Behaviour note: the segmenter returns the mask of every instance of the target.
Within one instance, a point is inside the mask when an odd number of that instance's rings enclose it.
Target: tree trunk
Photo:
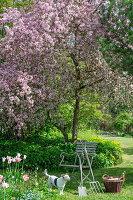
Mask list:
[[[68,136],[67,132],[66,132],[64,127],[62,127],[59,125],[55,123],[51,120],[50,114],[51,113],[47,112],[48,116],[49,121],[50,119],[51,124],[53,124],[57,129],[61,131],[64,137],[66,143],[69,143]]]
[[[62,132],[65,139],[65,142],[68,143],[69,143],[68,136],[68,134],[64,131],[66,130],[61,130],[63,131],[59,130]]]
[[[61,131],[64,137],[66,143],[69,143],[68,136],[68,135],[65,130],[66,129],[54,123],[52,123],[57,129]]]
[[[78,124],[79,112],[80,98],[80,91],[78,90],[77,89],[75,93],[76,101],[74,111],[73,122],[72,137],[72,143],[76,143],[77,141],[78,128]]]

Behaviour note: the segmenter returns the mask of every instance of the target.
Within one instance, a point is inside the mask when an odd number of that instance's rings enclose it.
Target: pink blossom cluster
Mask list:
[[[20,158],[21,156],[20,152],[19,154],[18,152],[16,157],[7,156],[6,158],[4,157],[2,157],[2,162],[4,163],[7,159],[8,163],[9,164],[17,162],[21,162],[22,159]],[[26,160],[26,157],[28,156],[24,155],[23,158],[23,160]]]
[[[24,181],[30,180],[29,179],[29,177],[26,173],[23,177]]]

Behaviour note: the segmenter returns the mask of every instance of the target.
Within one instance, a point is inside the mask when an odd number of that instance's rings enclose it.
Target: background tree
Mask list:
[[[114,122],[113,121],[113,126],[114,126],[116,130],[123,132],[129,133],[133,132],[133,118],[132,113],[122,112],[116,117],[116,118]]]
[[[123,80],[117,72],[112,72],[103,59],[99,50],[99,45],[96,36],[103,34],[104,27],[101,27],[99,13],[96,12],[97,8],[101,5],[101,1],[97,2],[89,2],[86,0],[69,1],[61,0],[57,1],[51,0],[40,1],[30,6],[28,12],[23,10],[18,10],[15,8],[11,8],[2,15],[1,22],[2,27],[6,30],[6,37],[2,38],[0,58],[1,59],[0,72],[1,80],[0,84],[1,92],[1,126],[7,133],[11,134],[9,131],[12,130],[12,134],[16,133],[24,133],[27,129],[29,133],[33,127],[38,127],[43,126],[46,118],[63,133],[66,142],[68,142],[68,135],[66,122],[63,118],[61,107],[67,104],[71,104],[74,108],[73,113],[72,142],[76,142],[78,130],[78,123],[80,104],[83,98],[87,101],[89,92],[96,93],[103,97],[105,101],[113,95],[120,98],[131,93],[130,83],[124,78]],[[123,87],[128,88],[123,95],[122,90]],[[87,94],[85,98],[83,94]],[[126,99],[128,102],[128,95]]]
[[[101,10],[103,15],[102,20],[101,19],[102,24],[106,25],[107,28],[103,39],[100,39],[101,48],[104,58],[109,65],[114,69],[118,69],[120,71],[128,72],[128,74],[133,75],[133,19],[133,4],[132,0],[113,1],[111,0],[109,5],[107,8],[106,4],[102,4]]]

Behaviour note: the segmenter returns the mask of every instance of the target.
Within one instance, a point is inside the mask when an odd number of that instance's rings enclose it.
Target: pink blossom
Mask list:
[[[0,175],[0,180],[4,179],[3,178],[3,175]]]
[[[23,177],[24,181],[30,180],[29,179],[29,178],[27,174],[26,173]]]
[[[16,162],[21,162],[22,159],[19,157],[17,157],[15,158]]]
[[[15,197],[12,197],[12,199],[15,199]]]
[[[5,182],[3,182],[2,185],[3,188],[8,188],[9,186],[9,184]]]
[[[20,137],[23,135],[19,133],[18,132],[17,136]]]

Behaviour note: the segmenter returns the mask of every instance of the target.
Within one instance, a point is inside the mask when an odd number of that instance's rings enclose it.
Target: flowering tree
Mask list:
[[[101,36],[104,32],[104,28],[99,21],[100,17],[97,10],[103,1],[73,0],[60,0],[56,1],[52,0],[46,0],[45,2],[39,1],[29,7],[28,13],[14,8],[7,9],[0,20],[2,26],[6,31],[6,37],[2,38],[0,46],[1,50],[0,55],[1,63],[0,67],[1,109],[1,126],[7,130],[13,130],[13,133],[28,129],[33,126],[37,127],[44,123],[47,118],[63,133],[66,142],[68,142],[68,135],[66,131],[65,121],[62,118],[59,107],[67,103],[75,103],[74,108],[73,119],[72,140],[74,143],[77,139],[78,119],[80,102],[83,97],[81,92],[98,92],[106,98],[110,96],[114,92],[121,96],[121,92],[119,92],[122,87],[129,87],[128,82],[122,80],[116,72],[112,72],[102,58],[99,49],[99,45],[96,39],[97,35]]]

